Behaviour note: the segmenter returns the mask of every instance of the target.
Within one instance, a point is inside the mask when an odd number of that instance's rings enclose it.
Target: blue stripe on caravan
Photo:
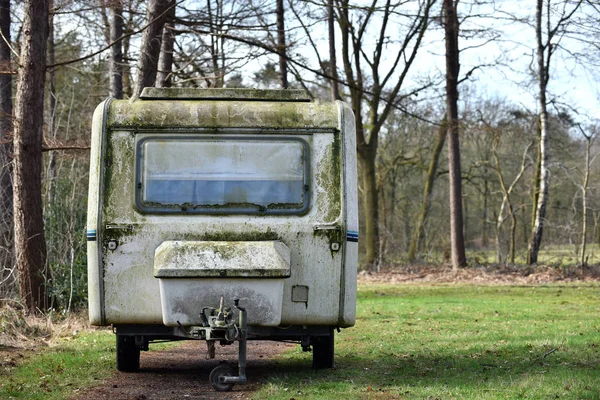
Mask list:
[[[352,242],[358,242],[359,238],[359,234],[358,231],[354,231],[348,230],[347,233],[346,237],[347,241]]]
[[[97,234],[96,230],[88,230],[87,233],[87,241],[96,241],[97,239]]]

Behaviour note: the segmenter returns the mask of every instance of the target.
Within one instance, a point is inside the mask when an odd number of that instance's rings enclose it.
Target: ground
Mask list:
[[[276,355],[294,345],[285,343],[260,341],[248,341],[248,363],[247,368],[248,384],[234,386],[232,391],[227,393],[214,392],[208,380],[210,371],[221,362],[228,361],[237,368],[237,345],[223,347],[217,346],[215,359],[207,361],[205,342],[187,341],[182,344],[165,350],[157,351],[141,352],[141,369],[135,373],[117,372],[113,378],[99,385],[78,393],[72,400],[148,400],[173,399],[247,399],[249,395],[257,389],[263,379],[277,369]]]
[[[485,285],[521,285],[542,284],[555,282],[594,281],[600,280],[600,266],[572,267],[537,266],[501,266],[497,265],[481,266],[459,269],[456,273],[449,267],[424,265],[398,268],[385,268],[378,272],[371,272],[363,271],[358,274],[358,283],[439,283],[450,284],[455,283]]]
[[[248,384],[235,386],[231,393],[219,393],[214,391],[208,381],[209,372],[221,362],[228,360],[234,367],[237,359],[237,345],[223,347],[217,346],[216,358],[212,360],[205,359],[206,349],[204,342],[189,341],[158,351],[142,352],[140,372],[134,373],[125,373],[117,372],[112,378],[93,387],[78,392],[71,400],[88,399],[108,399],[112,400],[131,399],[246,399],[271,375],[278,369],[277,355],[295,345],[268,341],[248,341]],[[537,267],[505,267],[495,266],[466,268],[454,273],[450,267],[413,266],[405,268],[384,269],[378,272],[361,272],[358,277],[359,283],[424,283],[437,284],[470,283],[480,285],[531,285],[570,281],[600,281],[600,267],[577,268]],[[32,354],[36,350],[7,346],[0,346],[0,375],[10,373],[11,369]],[[40,344],[28,342],[33,349]],[[71,331],[75,328],[70,324],[66,329]]]

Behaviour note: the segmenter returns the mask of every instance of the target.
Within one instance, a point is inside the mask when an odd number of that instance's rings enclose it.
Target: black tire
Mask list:
[[[313,359],[312,365],[313,369],[329,369],[334,368],[334,332],[332,328],[329,335],[325,336],[319,336],[313,337],[312,345]]]
[[[138,370],[140,366],[140,348],[135,345],[135,336],[116,335],[116,363],[118,371],[127,372],[134,372]]]
[[[227,376],[234,376],[235,374],[233,368],[226,364],[221,364],[214,368],[211,372],[209,376],[209,380],[213,388],[218,392],[227,392],[231,391],[234,385],[233,383],[226,383],[220,382],[219,378]]]

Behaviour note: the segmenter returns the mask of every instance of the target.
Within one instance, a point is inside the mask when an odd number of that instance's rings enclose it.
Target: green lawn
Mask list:
[[[453,399],[510,399],[529,398],[600,399],[600,284],[576,284],[521,287],[493,286],[417,285],[359,285],[358,318],[356,326],[336,335],[336,370],[312,371],[310,355],[297,348],[283,355],[276,373],[268,378],[260,391],[251,397],[258,399]],[[0,398],[61,399],[73,394],[75,390],[108,378],[114,373],[114,335],[108,331],[83,333],[70,340],[65,340],[30,357],[8,375],[0,375]],[[252,365],[247,373],[252,380]]]
[[[580,260],[579,253],[579,247],[573,245],[551,246],[544,246],[540,251],[538,257],[538,264],[543,265],[551,265],[556,266],[571,267],[579,264]],[[467,250],[467,258],[479,264],[493,264],[497,262],[496,250],[491,248],[486,250]],[[587,264],[592,265],[600,263],[600,247],[597,243],[587,244],[586,250]],[[521,249],[516,252],[515,263],[519,265],[527,265],[527,249]],[[440,256],[431,261],[441,262]],[[503,257],[508,257],[505,253]]]
[[[539,398],[600,399],[600,285],[582,285],[526,287],[380,285],[359,287],[358,318],[356,326],[339,334],[336,340],[336,370],[318,373],[310,370],[310,357],[298,350],[286,354],[278,374],[271,377],[254,398],[293,399],[345,399],[386,398],[447,399],[451,398],[500,399]]]
[[[0,376],[0,399],[63,399],[74,394],[77,389],[95,384],[109,377],[114,373],[115,343],[114,335],[109,331],[95,331],[84,333],[69,340],[63,339],[50,348],[41,348],[37,354],[28,358],[8,376]]]

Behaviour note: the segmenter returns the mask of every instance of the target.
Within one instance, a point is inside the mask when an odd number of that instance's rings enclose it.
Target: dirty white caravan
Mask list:
[[[355,125],[352,111],[344,102],[324,103],[312,101],[300,90],[212,89],[166,89],[146,88],[137,102],[109,99],[98,105],[93,118],[87,231],[88,255],[89,312],[92,325],[113,327],[116,337],[118,370],[133,371],[140,367],[140,350],[146,350],[152,341],[189,339],[206,341],[209,354],[214,355],[215,341],[225,345],[239,342],[238,370],[219,364],[209,376],[214,389],[224,391],[246,380],[246,340],[293,340],[312,353],[314,368],[331,368],[334,363],[334,331],[353,326],[355,316],[358,233]]]

